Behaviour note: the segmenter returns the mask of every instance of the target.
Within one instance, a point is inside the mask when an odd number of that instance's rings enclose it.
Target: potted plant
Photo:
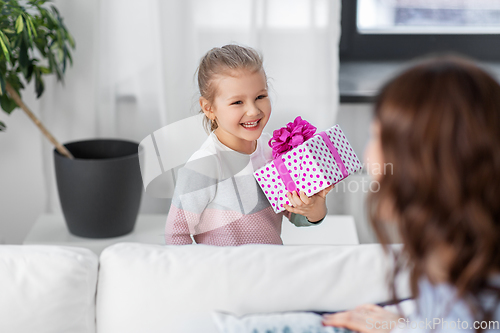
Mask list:
[[[58,81],[62,82],[68,63],[72,65],[71,50],[75,48],[75,41],[65,26],[56,6],[47,6],[46,0],[36,0],[22,1],[14,0],[4,1],[0,0],[0,107],[9,115],[15,108],[21,108],[55,147],[54,152],[57,185],[62,208],[69,231],[78,236],[97,238],[112,237],[123,235],[132,231],[137,217],[142,191],[142,185],[138,157],[138,143],[121,140],[106,140],[102,139],[73,142],[62,145],[53,136],[22,100],[21,93],[26,84],[34,80],[35,91],[38,99],[44,93],[44,75],[55,74]],[[5,130],[7,125],[0,121],[0,131]]]

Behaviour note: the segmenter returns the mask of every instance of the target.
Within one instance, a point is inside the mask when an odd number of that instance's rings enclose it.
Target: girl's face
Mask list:
[[[252,73],[246,70],[241,70],[221,77],[214,82],[217,86],[217,94],[212,105],[206,104],[200,99],[205,114],[212,120],[214,116],[219,127],[214,131],[220,141],[231,149],[248,154],[252,153],[256,147],[255,143],[260,136],[269,119],[271,112],[271,105],[268,95],[266,79],[264,73],[260,71]]]

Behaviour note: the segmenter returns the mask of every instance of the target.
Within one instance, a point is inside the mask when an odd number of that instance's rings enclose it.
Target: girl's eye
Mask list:
[[[237,101],[230,104],[233,105],[238,105],[243,103],[241,101]]]
[[[256,98],[258,99],[262,99],[267,97],[267,95],[260,95]]]

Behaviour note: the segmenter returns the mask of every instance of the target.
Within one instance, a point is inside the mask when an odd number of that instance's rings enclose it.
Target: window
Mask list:
[[[340,47],[340,54],[341,60],[407,60],[431,52],[454,52],[463,54],[479,60],[500,60],[500,0],[342,0],[342,37]]]

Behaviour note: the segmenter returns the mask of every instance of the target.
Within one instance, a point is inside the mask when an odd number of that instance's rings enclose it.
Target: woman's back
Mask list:
[[[463,332],[462,326],[458,326],[458,320],[474,332],[474,321],[500,321],[500,120],[500,85],[492,77],[470,61],[454,56],[441,56],[427,59],[409,68],[388,82],[381,90],[375,106],[372,138],[366,153],[372,163],[392,166],[389,174],[374,176],[380,183],[379,191],[370,193],[368,205],[371,220],[380,241],[385,245],[389,243],[386,224],[396,224],[401,239],[404,245],[404,256],[396,256],[395,277],[409,263],[411,289],[419,304],[420,313],[412,319],[425,321],[421,332],[432,331],[432,323],[436,321],[436,332],[438,320],[455,322],[457,327],[448,326],[446,332]],[[407,332],[420,332],[410,327]],[[492,331],[500,331],[496,326]]]
[[[492,313],[490,318],[487,320],[476,321],[467,303],[458,297],[456,288],[446,283],[441,283],[434,285],[426,279],[422,279],[419,284],[419,290],[420,296],[418,300],[418,310],[419,312],[408,318],[406,322],[399,327],[393,333],[404,331],[417,333],[424,332],[429,332],[433,329],[437,332],[445,332],[449,333],[454,332],[474,332],[474,329],[483,328],[485,333],[500,332],[500,308],[497,303],[497,293],[485,290],[481,294],[479,300],[486,309],[497,308]],[[500,289],[500,273],[490,279],[491,286]]]

